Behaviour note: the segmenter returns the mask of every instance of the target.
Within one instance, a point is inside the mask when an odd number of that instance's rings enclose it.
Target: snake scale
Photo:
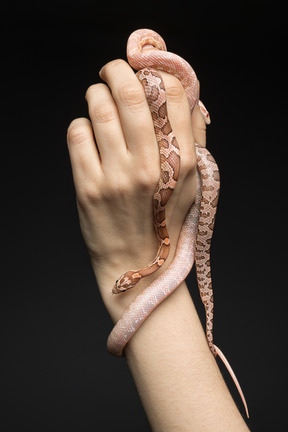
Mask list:
[[[197,168],[197,190],[195,199],[184,221],[179,238],[175,256],[169,267],[133,301],[115,326],[108,338],[107,347],[110,353],[121,357],[125,346],[139,327],[154,309],[177,288],[189,273],[195,260],[197,279],[200,295],[205,308],[206,318],[206,336],[209,347],[215,358],[219,356],[225,365],[237,388],[249,418],[247,405],[239,383],[225,356],[213,342],[213,318],[214,304],[210,260],[210,249],[220,188],[220,179],[218,167],[210,152],[196,143]],[[192,68],[184,59],[173,53],[167,51],[165,43],[159,34],[149,29],[140,29],[130,35],[127,45],[127,55],[129,64],[137,71],[138,78],[142,84],[151,113],[160,155],[160,178],[153,197],[153,222],[158,241],[158,250],[152,262],[140,269],[127,271],[116,282],[112,291],[115,294],[123,292],[134,287],[140,279],[158,270],[163,265],[169,254],[170,242],[166,224],[165,207],[176,186],[180,168],[180,149],[168,118],[164,83],[161,77],[161,70],[174,75],[179,79],[186,93],[191,112],[197,103],[206,124],[210,123],[209,113],[199,99],[199,87],[196,75]]]
[[[125,291],[134,287],[141,278],[153,273],[159,269],[164,263],[168,257],[170,246],[170,242],[166,224],[165,209],[167,203],[177,183],[180,169],[180,149],[168,118],[164,83],[160,74],[157,70],[153,69],[143,68],[136,74],[143,86],[153,120],[154,128],[160,154],[160,178],[153,197],[153,222],[159,245],[157,253],[153,261],[143,268],[136,270],[131,270],[125,273],[117,280],[112,292],[116,294]]]

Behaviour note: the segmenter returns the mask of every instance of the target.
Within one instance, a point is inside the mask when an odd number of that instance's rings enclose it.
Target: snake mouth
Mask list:
[[[153,45],[149,43],[148,43],[144,45],[143,44],[142,50],[145,51],[143,50],[148,50],[155,49],[153,50],[159,49]]]

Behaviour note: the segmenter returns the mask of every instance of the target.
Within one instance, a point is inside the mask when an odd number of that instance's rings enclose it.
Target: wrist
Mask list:
[[[106,263],[102,265],[98,261],[96,262],[92,260],[92,265],[95,276],[100,293],[105,306],[113,322],[116,323],[122,316],[129,306],[139,294],[155,280],[159,276],[162,269],[140,280],[136,286],[125,292],[117,294],[113,294],[112,291],[114,285],[117,278],[127,270],[127,263],[122,266],[120,262],[109,265]],[[137,269],[137,266],[133,267]]]
[[[104,261],[96,260],[91,258],[91,263],[104,304],[114,323],[118,321],[134,300],[140,293],[157,279],[161,274],[167,270],[174,258],[175,251],[173,247],[164,265],[153,273],[140,279],[136,286],[122,293],[117,294],[113,294],[112,290],[117,279],[128,270],[140,268],[142,267],[144,262],[151,262],[151,259],[154,258],[153,253],[149,257],[147,253],[140,258],[135,258],[128,257],[120,253],[114,261],[111,256],[109,261]]]

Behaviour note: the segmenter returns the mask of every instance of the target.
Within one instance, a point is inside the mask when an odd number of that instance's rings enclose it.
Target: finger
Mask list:
[[[195,139],[199,146],[204,147],[206,147],[206,122],[205,122],[203,114],[201,112],[199,105],[197,104],[194,108],[193,112],[192,113],[192,126]],[[209,117],[209,114],[207,110],[206,110],[208,114]],[[200,87],[200,82],[199,84],[199,89]]]
[[[105,84],[99,83],[89,87],[86,93],[85,97],[87,101],[89,109],[89,114],[93,127],[97,145],[100,153],[101,161],[104,170],[107,163],[110,165],[120,157],[121,152],[126,152],[126,144],[118,112],[117,107],[109,89]],[[115,152],[118,152],[118,158],[115,157]]]
[[[191,118],[191,114],[186,94],[180,82],[176,77],[166,73],[161,72],[165,86],[166,91],[168,115],[175,135],[179,144],[181,153],[181,171],[183,175],[193,171],[196,164],[196,158],[194,142],[194,133]]]
[[[67,130],[67,141],[76,191],[77,190],[79,191],[84,188],[85,183],[93,181],[101,171],[101,166],[99,156],[96,147],[91,124],[89,120],[85,118],[79,118],[72,121]]]
[[[124,60],[115,60],[104,66],[100,72],[101,78],[106,81],[110,88],[118,109],[125,138],[128,150],[141,159],[146,159],[148,156],[153,157],[158,151],[151,115],[142,86],[140,82],[131,68]]]

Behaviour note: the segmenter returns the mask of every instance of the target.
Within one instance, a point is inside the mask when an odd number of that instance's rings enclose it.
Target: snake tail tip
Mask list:
[[[231,377],[237,389],[243,404],[243,406],[244,406],[247,418],[250,418],[247,404],[243,392],[236,376],[233,370],[228,361],[220,349],[215,345],[214,344],[215,351],[216,349],[217,354],[223,363]]]

